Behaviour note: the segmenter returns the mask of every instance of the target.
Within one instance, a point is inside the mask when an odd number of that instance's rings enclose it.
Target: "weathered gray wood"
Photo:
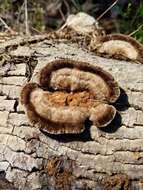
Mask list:
[[[7,49],[7,55],[11,57],[0,65],[0,172],[5,172],[5,177],[8,181],[13,182],[15,186],[20,190],[47,190],[62,189],[66,190],[71,189],[107,189],[109,181],[113,181],[114,177],[107,181],[109,176],[118,174],[117,181],[119,182],[131,180],[131,188],[139,190],[143,189],[143,185],[142,181],[143,175],[143,65],[124,61],[120,61],[98,57],[94,54],[80,48],[75,44],[63,41],[58,42],[44,39],[40,42],[28,44]],[[100,130],[93,126],[82,135],[66,136],[55,137],[44,134],[38,130],[29,126],[27,118],[19,101],[19,95],[21,88],[30,78],[33,72],[32,80],[36,81],[36,76],[39,69],[52,60],[57,58],[69,58],[82,61],[87,61],[92,64],[96,64],[102,67],[113,75],[118,82],[122,90],[121,96],[115,105],[119,111],[121,117],[117,117],[110,127],[104,130]],[[17,41],[7,42],[9,47]],[[62,165],[57,167],[55,160]],[[65,171],[58,172],[60,167]],[[129,190],[128,182],[125,188]],[[6,43],[0,49],[5,46],[6,50]],[[32,69],[29,65],[32,64]],[[25,54],[22,52],[29,52]],[[26,62],[30,58],[32,59]]]

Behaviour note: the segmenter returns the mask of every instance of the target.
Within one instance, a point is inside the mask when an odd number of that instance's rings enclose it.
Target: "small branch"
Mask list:
[[[22,3],[24,4],[22,4],[18,13],[17,19],[16,23],[17,21],[17,26],[19,24],[20,16],[23,10],[24,10],[25,2]]]
[[[42,35],[44,34],[35,28],[31,26],[30,28],[34,31],[41,35]]]
[[[6,23],[0,16],[0,20],[6,29],[12,33],[15,33]]]
[[[98,21],[110,10],[117,4],[118,0],[116,0],[113,4],[102,13],[96,20]]]
[[[63,0],[64,3],[66,7],[67,11],[67,15],[71,14],[70,13],[70,8],[68,2],[65,0]]]
[[[27,0],[24,0],[25,8],[25,29],[26,35],[29,35],[29,31],[28,18],[28,13],[27,4]]]
[[[128,36],[132,36],[133,35],[140,30],[143,26],[143,24],[139,26],[136,30],[129,34],[128,35]]]
[[[62,8],[59,8],[59,12],[63,21],[64,21],[65,23],[66,19],[61,9]]]
[[[74,1],[76,0],[71,0],[71,1],[75,8],[79,11],[80,10],[76,2]]]

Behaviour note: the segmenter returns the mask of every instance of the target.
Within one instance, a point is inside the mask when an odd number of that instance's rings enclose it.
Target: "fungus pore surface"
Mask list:
[[[61,60],[56,60],[47,64],[39,73],[39,79],[38,84],[34,83],[29,83],[24,86],[21,92],[21,102],[24,106],[28,117],[31,124],[38,127],[43,130],[47,132],[52,134],[73,133],[80,133],[84,131],[85,127],[85,121],[90,120],[96,127],[104,127],[108,125],[114,118],[116,113],[116,109],[110,104],[115,102],[119,96],[120,92],[117,82],[114,79],[110,74],[99,67],[91,65],[87,63],[66,59]]]

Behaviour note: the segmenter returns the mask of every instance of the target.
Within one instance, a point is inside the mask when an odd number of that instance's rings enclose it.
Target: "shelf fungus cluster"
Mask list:
[[[60,59],[49,63],[41,69],[37,83],[27,83],[23,88],[21,92],[21,102],[24,106],[28,117],[31,124],[40,128],[48,133],[55,134],[76,133],[80,133],[84,131],[86,121],[91,121],[91,123],[97,127],[105,127],[115,118],[116,111],[115,107],[111,104],[115,102],[120,95],[120,91],[117,83],[112,76],[112,75],[105,71],[101,68],[97,66],[82,62],[66,59]]]
[[[90,44],[90,49],[91,51],[95,51],[101,55],[105,56],[106,57],[112,57],[117,59],[132,60],[138,62],[143,63],[143,45],[138,42],[133,38],[127,35],[121,34],[112,34],[108,35],[101,36],[98,38],[94,39],[94,37],[91,39]]]

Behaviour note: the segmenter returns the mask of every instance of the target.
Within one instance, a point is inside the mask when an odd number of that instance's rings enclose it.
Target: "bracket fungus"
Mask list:
[[[114,118],[116,113],[116,109],[109,103],[114,103],[120,95],[120,91],[117,83],[112,76],[112,75],[97,66],[82,62],[66,59],[59,59],[61,60],[56,60],[49,63],[39,72],[38,83],[29,83],[24,86],[21,92],[21,102],[24,106],[29,119],[31,124],[37,126],[41,129],[49,133],[53,134],[76,133],[80,133],[84,131],[85,127],[85,121],[90,120],[96,127],[104,127],[108,125]]]
[[[127,35],[121,34],[109,34],[111,35],[100,36],[99,38],[92,42],[92,39],[90,45],[91,50],[93,50],[97,51],[97,53],[110,57],[113,57],[119,59],[127,59],[143,63],[143,45],[138,42],[133,38]]]
[[[83,12],[80,12],[78,13],[76,15],[74,14],[69,15],[65,23],[62,27],[62,28],[67,27],[71,28],[72,29],[78,33],[87,34],[94,32],[94,30],[99,28],[98,23],[95,19],[95,18]]]
[[[71,14],[68,16],[66,21],[62,27],[55,32],[56,37],[62,39],[66,39],[71,40],[80,44],[85,45],[90,38],[93,33],[95,37],[96,36],[99,36],[105,34],[104,30],[103,29],[95,19],[95,18],[83,12],[80,12],[76,14]]]

